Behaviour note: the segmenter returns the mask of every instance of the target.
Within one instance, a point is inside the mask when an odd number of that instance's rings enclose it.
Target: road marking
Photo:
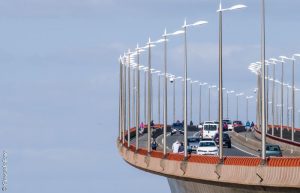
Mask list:
[[[259,157],[259,156],[246,151],[247,150],[244,150],[234,145],[232,145],[233,147],[247,154],[251,155],[255,157]]]

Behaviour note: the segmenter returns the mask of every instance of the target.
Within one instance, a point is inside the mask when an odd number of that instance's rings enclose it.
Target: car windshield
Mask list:
[[[181,123],[175,123],[171,126],[174,128],[182,128],[183,127]]]
[[[204,125],[204,130],[209,131],[216,131],[217,129],[217,125]]]
[[[234,121],[234,124],[242,124],[241,121]]]
[[[215,143],[211,141],[207,141],[205,142],[201,142],[199,143],[199,147],[214,147],[215,145]]]
[[[280,147],[276,145],[271,145],[273,146],[267,146],[266,149],[268,151],[280,151]]]
[[[222,121],[228,124],[232,124],[233,123],[229,120],[224,120]]]
[[[190,143],[199,142],[201,140],[198,138],[189,138],[188,141]]]

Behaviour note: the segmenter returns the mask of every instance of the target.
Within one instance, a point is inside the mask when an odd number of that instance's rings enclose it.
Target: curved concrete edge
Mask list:
[[[168,182],[172,193],[299,193],[299,189],[295,188],[289,188],[269,187],[255,186],[232,184],[216,183],[218,182],[199,181],[195,182],[191,181],[186,181],[179,179],[168,178]]]
[[[234,165],[212,164],[206,164],[171,160],[163,159],[137,154],[133,151],[125,147],[118,141],[119,151],[124,160],[134,167],[153,173],[172,178],[177,178],[188,181],[195,181],[200,180],[231,184],[247,185],[265,187],[300,188],[300,180],[299,175],[300,171],[300,167],[284,167],[254,166],[240,166]]]

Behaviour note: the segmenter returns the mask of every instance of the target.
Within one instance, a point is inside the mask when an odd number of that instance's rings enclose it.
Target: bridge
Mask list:
[[[120,85],[119,108],[119,126],[117,144],[121,156],[128,164],[143,171],[166,177],[172,193],[227,193],[278,192],[283,193],[300,192],[300,129],[295,127],[295,92],[298,90],[295,85],[294,71],[294,64],[299,54],[293,54],[292,57],[280,56],[279,59],[273,58],[265,60],[264,0],[262,0],[262,50],[261,61],[250,65],[248,69],[255,73],[257,79],[255,91],[256,96],[246,96],[247,104],[246,110],[247,114],[245,121],[249,123],[248,110],[248,100],[256,97],[256,123],[250,130],[241,125],[235,126],[233,130],[227,132],[232,140],[233,148],[222,147],[224,131],[223,119],[223,95],[226,89],[226,118],[229,118],[228,113],[230,107],[227,96],[235,92],[237,100],[236,119],[239,120],[239,98],[246,93],[223,88],[222,59],[222,20],[223,12],[246,8],[246,5],[237,5],[224,9],[221,3],[218,10],[219,18],[219,75],[218,86],[214,85],[188,77],[187,48],[187,28],[205,25],[208,21],[199,21],[189,24],[185,21],[182,29],[171,33],[164,32],[163,38],[156,41],[149,40],[144,48],[137,46],[134,52],[129,50],[124,56],[120,56]],[[212,113],[217,115],[219,141],[218,154],[214,156],[199,155],[188,152],[188,138],[192,136],[201,138],[200,134],[204,120],[202,114],[204,110],[208,115],[207,121],[212,121]],[[184,76],[177,76],[169,72],[167,66],[167,39],[179,35],[184,35]],[[181,78],[182,86],[181,117],[183,125],[183,135],[171,135],[171,126],[179,117],[176,113],[176,106],[175,83]],[[164,71],[152,68],[152,63],[151,48],[160,43],[164,43]],[[290,84],[285,82],[282,71],[280,82],[275,75],[275,66],[280,64],[283,70],[283,63],[292,61],[293,67],[293,77]],[[200,93],[199,98],[199,112],[198,124],[194,125],[193,110],[193,84],[198,84]],[[266,144],[278,144],[283,151],[283,157],[267,156],[266,149]],[[217,112],[211,109],[211,103],[212,97],[210,91],[215,88],[218,93],[218,108]],[[173,85],[173,105],[172,112],[168,110],[168,84]],[[202,110],[202,88],[207,85],[208,99],[207,109]],[[183,152],[173,153],[171,147],[175,140],[183,141]],[[148,56],[148,66],[140,65],[140,53],[147,50]],[[161,120],[161,89],[160,85],[161,77],[163,78],[163,117]],[[158,75],[158,88],[153,87],[154,74]],[[143,95],[141,95],[141,71],[144,75]],[[273,64],[273,76],[268,76],[268,68]],[[157,103],[157,113],[154,117],[154,99]],[[158,148],[152,148],[152,141],[157,141]],[[143,111],[141,111],[141,96],[143,96]],[[153,97],[154,90],[157,90],[158,97]],[[272,84],[272,93],[268,93]],[[275,88],[280,89],[281,93],[277,92]],[[157,115],[156,125],[153,123]],[[173,121],[168,117],[172,114]],[[272,102],[269,108],[270,97]]]

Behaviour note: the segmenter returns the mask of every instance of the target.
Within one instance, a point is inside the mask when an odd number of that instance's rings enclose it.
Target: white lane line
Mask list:
[[[251,155],[255,157],[258,157],[258,155],[256,155],[246,151],[247,150],[244,150],[234,145],[232,145],[233,147],[247,154]]]

